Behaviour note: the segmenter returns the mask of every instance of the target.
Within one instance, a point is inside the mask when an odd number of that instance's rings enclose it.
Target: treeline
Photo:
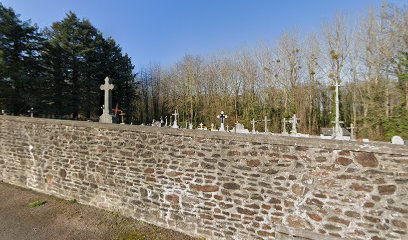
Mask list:
[[[134,116],[140,122],[149,123],[154,119],[158,120],[162,116],[170,116],[175,109],[179,110],[181,121],[191,121],[197,126],[201,121],[208,126],[212,123],[220,125],[216,117],[222,109],[228,115],[227,124],[232,127],[237,120],[250,128],[252,119],[261,120],[266,116],[272,120],[271,130],[279,133],[282,129],[282,119],[291,117],[295,113],[300,119],[300,129],[302,133],[318,134],[321,127],[332,127],[335,113],[334,108],[334,84],[337,80],[342,86],[340,91],[341,115],[345,128],[353,122],[359,137],[367,137],[374,140],[390,139],[392,135],[401,135],[404,139],[408,137],[408,9],[383,4],[379,13],[372,8],[356,25],[348,26],[345,18],[340,15],[336,17],[334,21],[323,24],[321,32],[302,37],[295,32],[284,32],[275,45],[261,44],[252,49],[239,50],[235,52],[207,57],[193,56],[186,56],[181,61],[167,69],[154,65],[142,69],[138,77],[141,83],[141,99],[137,104],[138,113]],[[258,123],[258,130],[263,131],[263,123]]]
[[[107,75],[111,78],[115,86],[115,92],[113,96],[113,105],[117,104],[126,114],[129,122],[133,113],[136,96],[136,83],[131,60],[129,56],[123,53],[119,45],[111,38],[105,38],[87,19],[80,19],[70,11],[63,20],[53,23],[51,27],[40,30],[37,26],[29,21],[22,21],[12,8],[7,8],[0,4],[0,109],[15,115],[25,115],[32,108],[37,116],[72,119],[97,119],[100,114],[103,103],[103,94],[99,88]]]

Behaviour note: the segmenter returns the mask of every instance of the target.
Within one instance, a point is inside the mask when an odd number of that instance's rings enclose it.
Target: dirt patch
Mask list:
[[[74,201],[69,201],[63,200],[50,196],[0,182],[0,239],[27,240],[37,240],[57,239],[66,240],[70,239],[81,240],[95,239],[100,240],[108,239],[127,240],[157,240],[168,239],[181,240],[196,239],[181,233],[162,228],[136,220],[124,217],[118,214],[79,204]]]

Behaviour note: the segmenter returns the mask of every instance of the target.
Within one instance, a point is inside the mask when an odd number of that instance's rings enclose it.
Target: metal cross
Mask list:
[[[224,126],[224,122],[227,117],[228,119],[228,116],[226,115],[224,115],[224,111],[221,111],[220,115],[217,115],[217,118],[221,120],[221,123],[219,131],[225,131]]]

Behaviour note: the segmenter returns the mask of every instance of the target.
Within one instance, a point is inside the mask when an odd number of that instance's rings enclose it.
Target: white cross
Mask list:
[[[267,116],[265,116],[263,121],[265,122],[265,133],[269,132],[268,127],[268,122],[272,121],[269,119],[267,119]]]
[[[291,122],[292,124],[291,134],[297,134],[297,123],[299,120],[296,116],[296,115],[295,113],[290,121],[289,119],[290,124]]]
[[[286,129],[286,122],[287,122],[286,118],[283,118],[283,129],[282,134],[288,134],[287,130]]]
[[[227,125],[226,128],[227,132],[229,132],[229,125]]]
[[[172,128],[179,128],[179,126],[177,124],[177,118],[179,114],[176,109],[175,111],[172,115],[174,116],[174,120]]]
[[[211,123],[211,131],[215,130],[214,129],[214,125],[215,124]]]
[[[104,91],[104,106],[103,113],[105,114],[109,114],[110,112],[110,100],[109,91],[113,90],[114,86],[114,85],[109,83],[109,79],[107,76],[104,81],[106,82],[104,84],[100,86],[100,89]]]
[[[355,138],[354,133],[354,129],[356,129],[356,126],[355,128],[353,123],[351,123],[349,128],[351,132],[351,139],[354,140]]]
[[[256,133],[255,127],[255,123],[256,123],[255,119],[252,119],[251,124],[252,122],[252,132],[253,134]]]
[[[203,123],[200,123],[199,126],[200,126],[199,130],[203,130]]]

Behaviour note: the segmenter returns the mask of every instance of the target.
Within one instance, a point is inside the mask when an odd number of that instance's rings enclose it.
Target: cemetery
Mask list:
[[[136,70],[132,57],[110,36],[93,26],[89,19],[82,19],[70,10],[63,19],[41,28],[27,20],[21,20],[11,7],[0,6],[0,191],[0,200],[5,199],[0,215],[0,237],[24,239],[33,232],[32,239],[41,239],[34,217],[35,210],[55,216],[37,221],[55,230],[66,224],[64,236],[53,233],[55,238],[70,239],[69,231],[80,231],[81,239],[112,239],[117,230],[108,229],[102,233],[97,230],[131,218],[155,233],[149,236],[135,235],[118,239],[213,239],[342,240],[408,240],[408,96],[407,9],[383,2],[380,9],[369,10],[361,25],[348,27],[339,15],[318,34],[300,38],[293,32],[282,33],[274,46],[259,43],[255,49],[240,49],[233,53],[218,53],[213,56],[195,56],[187,54],[182,60],[172,65],[151,64]],[[172,43],[171,50],[177,52],[189,50],[187,42],[150,35],[161,30],[151,27],[152,31],[131,41],[151,39]],[[48,201],[60,202],[70,214],[68,219],[57,207],[41,208]],[[25,196],[33,198],[36,194],[48,199],[31,201],[29,210],[23,208]],[[187,25],[195,22],[191,19],[182,19],[174,30],[181,30],[180,22]],[[193,44],[209,41],[200,34]],[[244,31],[245,27],[235,26],[219,30],[238,29]],[[13,200],[19,203],[14,217]],[[158,11],[162,14],[174,11],[169,8]],[[121,30],[109,25],[107,32]],[[122,16],[111,16],[109,23]],[[170,51],[157,46],[159,52]],[[98,233],[92,235],[87,227]],[[2,229],[10,231],[1,236]],[[263,8],[257,7],[256,16]],[[30,224],[21,223],[26,218]],[[21,230],[14,234],[14,228]]]
[[[298,119],[295,113],[292,118],[284,121],[282,133],[269,133],[268,128],[268,117],[260,121],[253,119],[251,132],[238,122],[231,130],[225,124],[228,115],[221,111],[217,118],[220,122],[218,128],[213,122],[207,131],[201,122],[198,128],[193,128],[194,123],[186,122],[185,126],[180,126],[178,111],[148,125],[113,124],[112,97],[114,86],[107,77],[100,88],[104,93],[104,108],[99,123],[44,119],[0,115],[0,170],[0,180],[65,199],[77,199],[79,203],[113,211],[160,226],[180,231],[195,237],[222,238],[270,238],[283,239],[289,237],[336,239],[398,239],[406,235],[408,215],[407,209],[408,191],[405,177],[408,173],[408,148],[400,137],[393,137],[393,143],[367,142],[358,143],[352,138],[343,136],[343,130],[335,128],[319,137],[297,132]],[[256,131],[257,122],[263,122],[264,132]]]

